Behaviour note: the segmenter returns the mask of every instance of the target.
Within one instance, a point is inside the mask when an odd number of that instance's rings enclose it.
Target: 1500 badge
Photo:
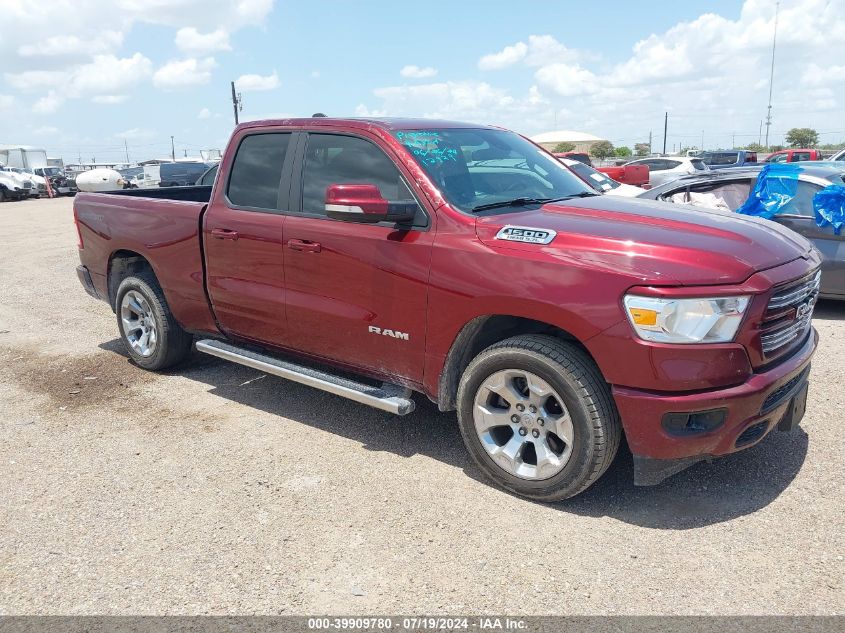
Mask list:
[[[541,229],[537,228],[506,225],[496,235],[494,239],[536,244],[549,244],[557,234],[554,230]]]

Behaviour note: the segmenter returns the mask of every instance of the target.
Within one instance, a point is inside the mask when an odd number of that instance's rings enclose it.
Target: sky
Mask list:
[[[664,113],[668,112],[667,151],[682,147],[729,147],[757,141],[767,112],[775,0],[653,0],[647,3],[612,0],[602,2],[435,0],[423,4],[390,1],[158,0],[0,0],[0,143],[38,146],[68,162],[123,160],[127,149],[131,161],[170,155],[172,135],[177,155],[196,155],[200,149],[223,149],[234,126],[230,82],[235,80],[243,100],[241,120],[310,115],[318,111],[334,116],[423,116],[505,126],[527,135],[554,130],[584,131],[623,146],[647,141],[651,131],[655,149],[662,148]],[[845,0],[782,0],[780,6],[770,143],[782,145],[785,132],[794,126],[818,129],[821,143],[845,141],[845,63],[840,52],[845,44]]]

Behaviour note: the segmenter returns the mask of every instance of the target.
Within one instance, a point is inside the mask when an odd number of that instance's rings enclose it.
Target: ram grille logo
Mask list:
[[[379,327],[375,326],[369,326],[368,330],[370,334],[371,333],[378,335],[386,336],[407,341],[409,341],[409,334],[407,333],[394,330],[390,329],[383,329]]]
[[[496,235],[496,239],[500,240],[511,241],[535,244],[549,244],[556,236],[556,231],[529,227],[515,226],[508,225],[502,228]]]

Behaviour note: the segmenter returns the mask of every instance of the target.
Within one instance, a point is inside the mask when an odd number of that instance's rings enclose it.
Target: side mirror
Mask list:
[[[376,223],[382,221],[401,223],[412,221],[417,209],[417,203],[413,201],[389,201],[384,199],[378,187],[372,184],[332,184],[327,187],[325,199],[325,209],[328,217],[339,220],[363,223]]]

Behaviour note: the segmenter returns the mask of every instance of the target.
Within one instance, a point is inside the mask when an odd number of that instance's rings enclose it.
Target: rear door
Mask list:
[[[250,339],[282,347],[286,344],[283,238],[284,213],[288,210],[290,176],[293,162],[295,133],[256,129],[245,130],[230,146],[236,147],[233,157],[227,155],[213,191],[212,199],[205,215],[203,236],[205,253],[207,289],[215,316],[222,330],[231,336]]]
[[[432,220],[420,204],[413,226],[402,228],[387,223],[367,224],[328,219],[325,210],[325,191],[330,184],[375,184],[387,200],[417,201],[408,185],[408,173],[368,135],[362,132],[358,136],[344,133],[310,133],[298,154],[291,197],[299,212],[286,218],[284,251],[287,309],[291,347],[312,355],[385,376],[397,376],[421,384],[425,347],[428,277],[433,236]]]
[[[777,222],[797,232],[810,240],[823,256],[821,288],[822,294],[845,296],[845,235],[836,235],[831,225],[822,228],[817,225],[813,208],[813,197],[822,189],[821,185],[805,181],[799,181],[796,195],[774,218]]]

